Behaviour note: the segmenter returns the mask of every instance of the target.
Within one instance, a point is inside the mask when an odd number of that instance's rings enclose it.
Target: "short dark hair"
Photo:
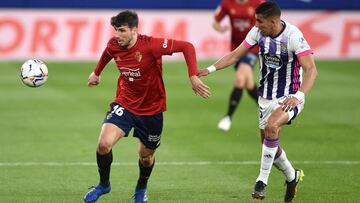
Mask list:
[[[111,20],[111,25],[115,27],[119,27],[125,25],[127,25],[129,28],[138,27],[138,16],[136,12],[128,10],[121,12],[117,15],[112,17]]]
[[[280,17],[281,15],[281,11],[279,6],[274,2],[269,1],[261,4],[256,8],[255,13],[258,14],[263,15],[263,17],[268,18],[266,17],[271,17],[275,16],[276,17]]]

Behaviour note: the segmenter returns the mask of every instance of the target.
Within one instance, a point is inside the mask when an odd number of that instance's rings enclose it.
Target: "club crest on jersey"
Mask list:
[[[280,43],[280,49],[281,53],[287,53],[288,52],[287,47],[288,46],[284,43]]]
[[[135,56],[134,56],[137,61],[140,62],[141,62],[142,58],[142,56],[140,52],[138,50],[135,54]]]
[[[283,63],[281,59],[277,56],[275,55],[265,54],[264,57],[264,61],[266,66],[273,69],[277,69],[281,67]]]

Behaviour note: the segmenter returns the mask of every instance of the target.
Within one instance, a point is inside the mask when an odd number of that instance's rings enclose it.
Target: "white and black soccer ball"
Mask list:
[[[30,87],[38,87],[42,85],[47,81],[48,75],[48,69],[45,63],[42,61],[38,59],[32,59],[27,61],[21,66],[20,76],[22,81],[25,85],[26,85]]]

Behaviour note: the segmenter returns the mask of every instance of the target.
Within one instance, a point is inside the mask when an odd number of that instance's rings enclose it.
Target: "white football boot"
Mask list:
[[[225,131],[229,131],[231,126],[231,120],[229,116],[226,116],[224,117],[219,121],[218,126],[219,129]]]

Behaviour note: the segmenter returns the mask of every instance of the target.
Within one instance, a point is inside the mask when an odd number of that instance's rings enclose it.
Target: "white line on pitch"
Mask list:
[[[188,161],[184,162],[157,162],[156,165],[171,166],[177,165],[178,166],[184,166],[189,165],[187,166],[206,165],[204,166],[211,165],[258,165],[261,163],[258,161],[192,161]],[[96,166],[96,162],[0,162],[0,167],[4,167],[7,166],[11,167],[22,166]],[[335,161],[329,160],[331,161],[292,161],[292,163],[296,164],[319,165],[356,165],[360,164],[360,161],[353,161],[347,160],[339,161]],[[136,162],[113,162],[111,166],[135,166],[139,164]]]

